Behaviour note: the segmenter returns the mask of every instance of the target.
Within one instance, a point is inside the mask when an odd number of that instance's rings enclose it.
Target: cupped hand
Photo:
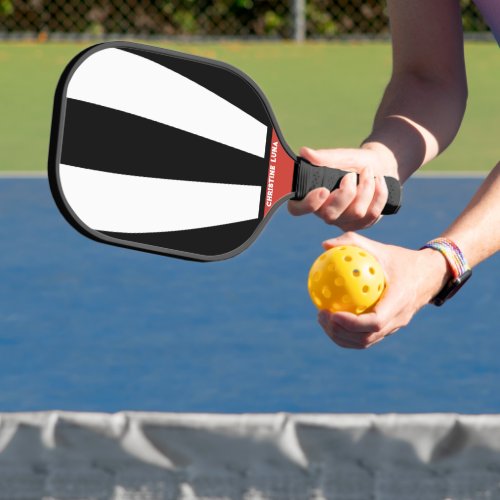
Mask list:
[[[417,251],[395,246],[383,244],[369,239],[355,233],[346,233],[340,237],[328,240],[323,243],[325,250],[340,245],[354,245],[365,249],[375,257],[383,267],[386,279],[386,287],[381,298],[371,312],[359,315],[346,312],[331,313],[325,310],[319,312],[318,321],[328,335],[337,345],[347,348],[362,349],[370,347],[409,323],[417,311],[430,301],[439,291],[450,277],[445,259],[440,253],[430,249]]]
[[[380,151],[372,149],[331,149],[315,150],[303,147],[300,151],[301,156],[315,165],[332,167],[353,172],[343,177],[339,188],[330,193],[327,188],[319,188],[312,191],[301,201],[289,201],[288,208],[290,213],[297,216],[313,213],[323,219],[326,223],[337,226],[346,231],[362,229],[370,226],[377,222],[387,201],[388,193],[384,175],[394,175],[394,171],[389,173],[386,158]],[[359,174],[359,183],[357,184],[356,174]]]

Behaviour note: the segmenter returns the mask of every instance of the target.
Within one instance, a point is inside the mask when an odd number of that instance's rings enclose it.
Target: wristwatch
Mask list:
[[[445,285],[442,289],[430,302],[437,306],[441,306],[449,299],[454,296],[469,279],[472,275],[472,271],[459,247],[451,240],[447,238],[438,238],[430,241],[420,249],[429,248],[438,251],[444,256],[452,273],[452,277]]]

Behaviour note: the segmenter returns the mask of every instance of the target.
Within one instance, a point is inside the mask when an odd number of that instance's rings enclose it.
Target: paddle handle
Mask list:
[[[331,191],[338,188],[343,177],[350,172],[324,166],[315,166],[303,158],[298,157],[296,162],[295,181],[295,193],[294,200],[302,200],[311,190],[321,187],[325,187]],[[386,182],[388,190],[388,200],[382,212],[383,215],[395,214],[401,206],[402,190],[400,183],[396,178],[385,176],[384,178]],[[359,175],[357,175],[357,182],[359,182]]]

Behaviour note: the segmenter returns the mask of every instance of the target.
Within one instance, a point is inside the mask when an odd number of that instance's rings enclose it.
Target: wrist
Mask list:
[[[424,269],[423,279],[424,281],[423,288],[425,291],[425,303],[429,303],[443,288],[453,276],[447,261],[445,257],[441,253],[429,248],[424,248],[418,251],[423,260],[420,265],[420,269]]]
[[[368,139],[361,145],[361,149],[368,150],[374,152],[378,156],[381,167],[381,171],[377,173],[389,176],[399,179],[398,164],[395,156],[393,152],[387,146],[380,142],[375,141],[371,141]]]

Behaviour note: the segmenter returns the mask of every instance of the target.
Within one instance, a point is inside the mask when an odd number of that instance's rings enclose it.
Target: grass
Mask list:
[[[290,43],[233,43],[212,44],[167,44],[171,48],[226,61],[242,69],[258,83],[269,98],[288,143],[296,150],[302,145],[314,147],[356,147],[369,132],[372,118],[391,70],[390,44],[384,43],[308,43],[300,46]],[[53,93],[60,74],[66,63],[78,52],[88,45],[83,43],[2,43],[0,47],[0,170],[44,171],[46,165]],[[496,86],[500,78],[500,65],[496,44],[486,43],[467,43],[466,50],[470,96],[467,112],[461,130],[454,143],[445,153],[425,167],[426,170],[489,170],[498,160],[498,147],[496,142],[500,125],[498,115],[500,99]]]

